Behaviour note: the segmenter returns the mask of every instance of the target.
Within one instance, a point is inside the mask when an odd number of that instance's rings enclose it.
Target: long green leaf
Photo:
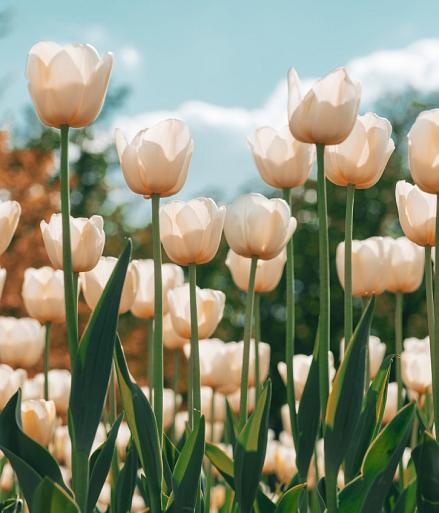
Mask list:
[[[36,489],[33,500],[33,506],[32,513],[80,513],[80,510],[70,495],[61,487],[46,477],[41,482]]]
[[[30,511],[33,512],[33,498],[35,491],[43,478],[47,476],[60,485],[65,487],[62,477],[60,469],[57,463],[48,451],[26,435],[22,430],[21,425],[21,393],[19,390],[9,401],[0,415],[0,448],[8,458],[17,476],[25,498],[29,506]]]
[[[262,390],[254,411],[238,436],[234,451],[234,468],[236,497],[242,513],[250,513],[255,499],[262,471],[265,455],[267,443],[269,415],[271,400],[271,383],[269,379],[265,384]]]
[[[306,484],[299,484],[286,491],[281,497],[278,503],[276,508],[275,513],[297,513],[299,510],[299,506],[300,498],[303,492],[306,487]]]
[[[392,513],[414,513],[416,509],[416,493],[417,487],[416,480],[413,480],[402,492],[399,496],[396,502],[395,506],[392,510]]]
[[[137,454],[134,446],[132,446],[127,450],[125,463],[119,474],[116,485],[116,509],[115,513],[130,513],[131,509],[132,500],[136,484],[138,464]]]
[[[353,438],[355,428],[360,414],[363,394],[366,357],[366,346],[369,340],[371,321],[372,321],[375,299],[372,298],[365,309],[352,337],[347,347],[345,355],[334,380],[328,402],[325,423],[325,459],[326,471],[336,475]]]
[[[3,513],[22,513],[24,509],[24,507],[23,500],[16,498],[10,498],[0,504],[0,512]]]
[[[421,444],[416,447],[412,454],[416,469],[417,479],[417,505],[420,513],[437,513],[439,510],[439,444],[430,433],[425,431]]]
[[[119,304],[131,253],[131,242],[128,241],[109,279],[98,303],[91,316],[80,343],[73,371],[69,410],[69,428],[73,449],[81,453],[89,455],[102,414],[106,394],[111,370],[118,319]]]
[[[360,475],[352,481],[341,491],[339,513],[363,513],[380,512],[388,492],[392,484],[397,466],[405,448],[412,424],[415,410],[415,405],[411,403],[404,407],[380,433],[369,448],[364,458]]]
[[[209,460],[220,473],[224,479],[229,485],[233,489],[235,489],[234,476],[234,469],[233,460],[224,452],[216,445],[210,443],[206,443],[206,456]]]
[[[393,356],[388,356],[384,360],[377,374],[371,384],[368,390],[361,413],[354,431],[354,435],[350,446],[346,455],[344,468],[346,481],[351,481],[359,472],[362,460],[370,444],[378,433],[381,426],[387,395],[387,389]]]

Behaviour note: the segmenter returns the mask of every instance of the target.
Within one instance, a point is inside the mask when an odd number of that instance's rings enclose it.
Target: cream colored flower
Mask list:
[[[391,137],[392,127],[388,120],[380,117],[373,113],[367,113],[362,116],[358,116],[352,131],[346,139],[340,144],[328,147],[325,151],[325,173],[327,178],[336,185],[342,186],[353,185],[360,190],[372,187],[380,178],[395,147],[394,143]]]
[[[398,409],[398,383],[394,382],[388,383],[386,402],[384,411],[383,416],[383,424],[387,424],[396,416]],[[405,395],[405,391],[403,388],[403,395]]]
[[[2,268],[0,268],[0,299],[1,299],[4,287],[6,281],[7,273],[6,269]]]
[[[56,408],[57,414],[66,414],[68,409],[69,403],[71,383],[71,376],[70,371],[63,369],[52,369],[48,371],[49,393],[49,399],[54,401]],[[23,399],[44,399],[44,373],[39,373],[33,378],[25,382],[23,389]]]
[[[0,411],[5,407],[7,403],[22,385],[22,375],[21,370],[14,370],[9,366],[4,364],[0,364]]]
[[[402,380],[409,392],[414,392],[419,395],[423,395],[431,389],[432,381],[432,374],[430,356],[430,351],[426,349],[421,351],[405,350],[401,352],[401,368]]]
[[[40,360],[44,347],[45,333],[45,329],[36,319],[26,318],[0,317],[0,362],[9,365],[14,368],[19,367],[29,368],[34,366]]]
[[[205,437],[206,441],[212,442],[219,442],[222,438],[224,430],[224,422],[216,422],[212,425],[211,423],[206,421],[205,426]],[[177,413],[175,420],[175,426],[176,438],[179,439],[181,438],[185,430],[188,419],[188,411],[182,411]],[[212,429],[213,427],[213,438],[211,437],[212,433]]]
[[[193,148],[193,143],[189,129],[185,123],[176,119],[167,119],[150,128],[139,131],[129,144],[121,129],[117,129],[115,133],[116,146],[122,170],[126,181],[130,189],[134,192],[148,198],[155,194],[165,197],[176,194],[182,187],[186,179]]]
[[[378,372],[383,361],[384,357],[386,353],[386,346],[378,337],[371,335],[368,342],[368,347],[369,355],[368,353],[369,365],[369,371],[370,379],[373,380]]]
[[[405,293],[413,292],[419,288],[422,282],[424,271],[425,250],[405,237],[402,237],[392,240],[389,257],[389,266],[386,278],[387,280],[387,290],[396,293],[400,292]]]
[[[256,257],[263,260],[269,260],[275,258],[283,249],[295,231],[297,224],[296,218],[290,216],[290,210],[288,205],[284,200],[276,198],[269,199],[258,193],[250,193],[239,197],[228,207],[224,227],[224,234],[229,245],[234,252],[243,257]]]
[[[234,392],[227,394],[227,400],[233,413],[238,416],[240,409],[240,388],[237,388]],[[249,387],[247,391],[247,410],[248,414],[252,412],[255,408],[256,402],[256,387]]]
[[[307,143],[330,145],[339,144],[345,140],[353,129],[358,112],[361,93],[361,88],[360,84],[351,80],[344,68],[338,68],[316,82],[302,100],[301,87],[298,75],[294,69],[290,70],[288,76],[288,106],[289,126],[292,134],[297,140]]]
[[[276,288],[282,276],[286,260],[286,251],[284,248],[276,257],[270,260],[258,260],[257,265],[255,283],[255,293],[261,293],[270,292]],[[247,293],[249,281],[251,263],[251,259],[239,255],[230,248],[225,263],[231,273],[234,281],[237,287]]]
[[[56,415],[56,409],[55,404],[52,400],[47,401],[43,400],[28,400],[22,402],[21,406],[22,426],[24,433],[41,445],[47,447],[52,438],[55,427]]]
[[[180,265],[197,264],[203,264],[212,260],[218,251],[226,213],[226,207],[218,207],[211,198],[197,198],[187,202],[179,201],[170,202],[160,208],[161,241],[166,252],[170,259]]]
[[[32,47],[28,56],[26,75],[28,82],[29,91],[37,113],[43,123],[51,127],[60,128],[63,124],[75,128],[82,128],[92,123],[97,117],[102,109],[107,89],[113,61],[111,53],[107,53],[101,58],[93,46],[84,44],[71,44],[64,47],[52,42],[39,42]]]
[[[225,399],[224,395],[216,391],[212,388],[207,386],[201,386],[201,414],[205,416],[206,421],[212,423],[212,421],[217,422],[224,422],[226,418],[226,412]],[[212,415],[212,396],[214,393],[213,400],[213,418]]]
[[[298,187],[304,184],[308,178],[315,158],[315,149],[313,145],[305,144],[293,138],[288,126],[284,126],[278,131],[270,127],[264,127],[258,128],[255,132],[253,140],[249,139],[249,143],[251,148],[256,165],[263,180],[270,186],[281,189]]]
[[[103,228],[103,217],[94,214],[91,218],[74,218],[70,216],[70,228],[72,260],[73,272],[84,272],[92,270],[97,264],[102,254],[105,242],[105,234]],[[49,223],[41,221],[41,230],[46,250],[53,267],[56,269],[63,269],[62,219],[60,214],[52,214]]]
[[[0,203],[0,256],[6,251],[15,233],[21,213],[21,208],[18,202],[14,201],[5,201]]]
[[[182,400],[181,396],[179,394],[175,394],[174,390],[167,388],[163,388],[163,415],[164,429],[166,430],[170,428],[174,420],[174,411],[175,405],[178,409],[180,407]],[[142,387],[142,391],[149,401],[150,399],[150,391],[149,387]]]
[[[163,343],[166,348],[172,350],[181,350],[188,341],[188,339],[179,336],[176,332],[173,325],[170,313],[167,313],[163,318]]]

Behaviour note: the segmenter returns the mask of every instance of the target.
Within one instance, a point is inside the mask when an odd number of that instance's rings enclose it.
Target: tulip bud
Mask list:
[[[387,290],[396,293],[411,293],[418,289],[422,282],[424,270],[425,253],[424,248],[420,247],[405,237],[401,237],[393,240],[390,248],[389,261],[389,266],[386,278],[387,282]]]
[[[286,260],[286,252],[284,248],[277,256],[269,260],[258,260],[257,265],[255,281],[255,292],[260,293],[270,292],[276,288],[282,276]],[[232,275],[233,280],[238,288],[247,293],[251,263],[251,259],[239,255],[230,249],[225,263]]]
[[[74,218],[70,216],[71,249],[72,255],[72,266],[74,272],[83,272],[92,270],[97,264],[102,254],[105,242],[105,234],[103,228],[103,217],[94,214],[90,219],[86,218]],[[62,219],[60,214],[52,214],[49,223],[41,221],[41,230],[45,247],[52,265],[56,269],[63,269]]]
[[[402,380],[409,392],[413,392],[417,395],[423,395],[431,389],[432,381],[432,376],[430,356],[430,352],[426,350],[418,352],[404,350],[401,354],[401,370]]]
[[[171,315],[169,313],[163,316],[163,343],[166,348],[172,350],[181,350],[188,341],[187,339],[179,336],[176,332],[172,323]]]
[[[54,401],[36,400],[29,400],[27,401],[23,401],[21,405],[22,427],[25,434],[41,445],[47,447],[53,435],[56,418],[56,410]]]
[[[15,394],[22,384],[22,378],[20,370],[14,370],[9,366],[4,364],[0,364],[0,411],[4,408],[13,395]]]
[[[290,216],[290,208],[284,200],[276,198],[269,199],[258,193],[250,193],[237,198],[227,209],[224,227],[224,233],[227,241],[232,250],[239,255],[247,258],[254,257],[264,260],[274,259],[283,249],[295,231],[297,224],[296,218]]]
[[[0,268],[0,299],[1,299],[5,283],[7,275],[6,269]]]
[[[427,193],[435,194],[439,193],[439,148],[436,141],[439,136],[439,109],[432,109],[420,113],[408,134],[409,165],[412,177],[417,186],[423,191]]]
[[[61,415],[67,413],[69,403],[71,384],[71,375],[69,371],[64,369],[52,369],[48,371],[49,399],[54,401],[57,413]],[[32,379],[25,382],[23,389],[23,400],[34,399],[44,399],[44,374],[39,373]]]
[[[240,388],[238,388],[234,392],[227,394],[227,400],[233,413],[238,416],[240,409]],[[255,409],[256,401],[256,387],[249,387],[247,393],[248,391],[247,400],[247,413],[249,414]],[[239,382],[237,386],[239,387]]]
[[[388,383],[386,402],[385,406],[382,420],[383,424],[387,424],[396,416],[398,409],[398,383],[394,382]],[[405,392],[403,388],[403,393]]]
[[[5,201],[0,203],[0,257],[5,252],[9,245],[16,230],[21,212],[21,208],[18,202],[14,201]]]
[[[224,422],[215,422],[213,425],[213,440],[211,436],[212,434],[212,427],[211,423],[206,421],[205,426],[205,439],[210,442],[218,443],[222,439],[224,430]],[[175,418],[175,428],[176,438],[180,439],[185,431],[188,420],[188,411],[182,411],[178,412]]]
[[[295,400],[300,402],[308,376],[312,361],[312,355],[297,354],[293,356],[293,368],[294,384]],[[329,383],[331,383],[335,376],[336,370],[335,372],[333,352],[329,351],[328,354],[329,379]],[[287,385],[287,367],[285,362],[278,362],[278,371],[285,385]]]
[[[276,456],[278,451],[281,444],[276,440],[272,439],[268,439],[262,471],[262,475],[269,475],[275,473],[276,463]]]
[[[131,432],[127,423],[125,421],[120,424],[116,440],[116,445],[119,457],[123,462],[126,457],[126,450],[128,446],[131,439]]]
[[[201,414],[205,416],[206,421],[211,423],[213,422],[225,422],[226,416],[225,398],[224,395],[216,391],[213,398],[214,405],[213,410],[214,415],[212,419],[212,396],[214,392],[214,388],[203,386],[201,388]]]
[[[367,113],[362,116],[358,116],[352,131],[344,141],[337,145],[328,147],[325,151],[325,173],[327,178],[336,185],[342,186],[353,185],[359,189],[366,189],[375,185],[382,175],[395,146],[391,136],[392,128],[389,121],[372,113]]]
[[[131,312],[137,317],[144,319],[152,319],[154,316],[154,261],[151,259],[133,260],[132,263],[137,269],[138,277],[138,282],[137,291],[134,302],[131,308]],[[169,290],[182,285],[184,282],[184,274],[182,269],[174,264],[166,263],[162,265],[163,312],[165,315],[168,311],[167,295]]]
[[[80,273],[80,281],[83,294],[87,304],[92,311],[95,308],[110,277],[117,263],[117,258],[111,257],[101,257],[96,265],[91,271]],[[136,266],[130,263],[126,274],[119,307],[119,313],[122,314],[128,311],[132,306],[136,295],[138,283],[138,272]]]
[[[421,191],[416,185],[414,186],[403,180],[397,181],[395,192],[399,218],[400,223],[405,235],[413,242],[421,246],[435,246],[436,205],[436,196]]]
[[[100,113],[105,98],[112,66],[112,56],[109,52],[101,58],[93,46],[84,44],[71,44],[64,47],[52,42],[39,42],[33,46],[29,52],[26,73],[29,90],[36,111],[41,121],[48,126],[56,128],[66,125],[75,128],[82,128],[92,123]]]
[[[430,344],[429,335],[423,339],[419,339],[415,337],[410,337],[405,339],[403,343],[404,351],[408,353],[419,353],[423,352],[429,355],[430,353]]]
[[[298,187],[304,184],[308,178],[315,158],[315,151],[314,146],[302,143],[293,138],[287,125],[278,131],[270,127],[263,127],[256,130],[253,141],[249,139],[249,142],[257,168],[263,180],[270,186],[281,189]]]
[[[2,469],[0,480],[0,488],[2,492],[9,495],[12,491],[16,482],[15,474],[13,469],[9,462],[6,461]]]
[[[212,335],[222,318],[225,304],[225,295],[223,292],[211,289],[202,289],[196,286],[196,295],[198,326],[198,333],[199,339],[206,339]],[[176,333],[181,337],[189,340],[191,336],[190,303],[189,288],[189,284],[184,285],[173,289],[168,292],[168,298],[169,310],[173,326]]]
[[[237,383],[240,385],[242,373],[242,367],[244,347],[244,341],[232,342],[228,344],[232,352],[230,360],[230,365],[237,378]],[[264,382],[268,376],[270,364],[270,345],[264,342],[259,342],[258,346],[259,360],[259,375],[260,383]],[[254,387],[258,384],[255,381],[255,358],[256,354],[254,341],[253,338],[250,342],[249,365],[248,387]]]
[[[352,240],[352,293],[353,297],[378,295],[384,292],[386,288],[386,276],[389,266],[389,242],[382,237],[372,237],[362,241],[356,240]],[[343,242],[337,246],[336,257],[336,264],[338,277],[341,285],[344,289],[344,259],[345,243]]]
[[[39,269],[31,268],[26,269],[24,276],[24,280],[22,290],[22,295],[26,309],[29,315],[43,324],[48,322],[61,323],[65,321],[64,286],[64,280],[63,271],[59,270],[54,270],[50,267],[45,266]]]
[[[134,192],[148,198],[155,194],[164,197],[173,195],[180,191],[186,179],[189,165],[192,155],[193,143],[189,129],[185,123],[176,119],[167,119],[150,128],[139,131],[130,144],[121,130],[117,129],[115,133],[116,146],[123,174],[129,188]]]
[[[161,241],[166,252],[170,259],[181,265],[196,264],[201,264],[209,262],[215,257],[220,243],[226,212],[226,207],[218,207],[211,198],[197,198],[186,202],[174,201],[160,208]]]
[[[15,367],[31,368],[40,360],[44,348],[45,334],[45,329],[37,320],[29,318],[23,318],[19,319],[11,317],[0,317],[0,362]]]
[[[316,82],[302,100],[300,89],[300,81],[295,70],[291,69],[288,76],[288,92],[289,96],[288,105],[289,126],[292,134],[297,140],[307,143],[329,145],[339,144],[345,140],[353,129],[358,112],[361,93],[361,88],[360,84],[351,80],[344,68],[338,68]]]
[[[275,472],[276,476],[280,482],[284,484],[288,484],[297,473],[298,470],[296,464],[296,452],[294,448],[285,446],[279,444],[276,451],[275,456]]]
[[[368,347],[369,371],[370,379],[373,380],[378,372],[383,361],[386,351],[386,346],[378,337],[371,335],[368,342]]]

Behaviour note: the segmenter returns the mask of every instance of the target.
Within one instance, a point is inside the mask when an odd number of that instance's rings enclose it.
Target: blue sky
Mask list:
[[[10,33],[2,41],[2,69],[8,80],[8,87],[0,99],[0,114],[3,124],[17,122],[28,99],[24,70],[27,52],[36,41],[43,40],[91,42],[100,52],[111,51],[116,55],[112,83],[131,86],[131,95],[117,122],[132,131],[168,115],[186,117],[194,135],[195,149],[191,172],[185,194],[190,195],[207,190],[234,191],[248,181],[258,179],[245,140],[258,124],[285,121],[285,115],[278,116],[284,105],[283,82],[289,67],[294,66],[303,78],[317,77],[344,63],[355,77],[366,81],[364,89],[366,105],[387,91],[407,85],[430,90],[439,88],[439,2],[429,0],[416,4],[394,0],[359,2],[350,0],[297,2],[290,0],[203,0],[132,0],[128,2],[96,0],[57,1],[53,0],[15,0],[8,3],[13,14]]]

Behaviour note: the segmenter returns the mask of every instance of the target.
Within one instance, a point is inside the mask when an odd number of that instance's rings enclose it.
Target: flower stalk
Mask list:
[[[354,204],[355,186],[350,184],[346,188],[347,197],[346,195],[345,235],[344,268],[344,334],[346,348],[352,336],[353,326],[352,286],[352,254],[353,214]]]
[[[192,416],[190,415],[192,422],[191,427],[193,428],[195,424],[199,419],[201,415],[201,395],[200,372],[198,336],[198,319],[197,308],[196,285],[196,264],[189,264],[190,306],[191,330],[190,352],[192,379]]]
[[[175,421],[177,413],[178,407],[178,385],[180,380],[181,358],[181,352],[177,348],[174,352],[174,363],[173,386],[174,398],[173,413],[172,436],[172,440],[176,443]]]
[[[432,390],[435,427],[436,439],[439,439],[439,359],[439,351],[438,347],[439,339],[439,272],[437,272],[436,267],[434,275],[434,332],[433,345],[431,346],[432,370]],[[438,213],[439,197],[439,193],[436,196],[436,215],[435,238],[435,253],[437,259],[439,254],[439,217]],[[431,269],[431,259],[429,259],[429,265]]]
[[[49,399],[49,365],[50,343],[50,338],[51,322],[47,322],[45,328],[45,336],[44,359],[44,398],[47,402]]]
[[[255,362],[255,366],[254,370],[255,374],[254,377],[254,381],[256,389],[256,403],[259,397],[261,387],[260,378],[260,370],[259,347],[259,343],[261,339],[261,332],[260,309],[260,294],[256,293],[255,296],[254,306],[255,314],[254,340]]]

